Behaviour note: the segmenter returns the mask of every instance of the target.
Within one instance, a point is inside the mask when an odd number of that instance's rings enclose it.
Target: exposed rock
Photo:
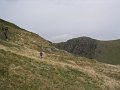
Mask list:
[[[8,38],[8,27],[2,26],[0,26],[0,39],[5,40],[9,39]]]
[[[97,41],[94,39],[92,39],[88,37],[79,37],[81,38],[77,38],[69,40],[68,41],[64,43],[56,44],[56,47],[62,49],[63,49],[71,53],[78,55],[84,56],[89,58],[93,58],[95,53],[95,50],[97,46]]]

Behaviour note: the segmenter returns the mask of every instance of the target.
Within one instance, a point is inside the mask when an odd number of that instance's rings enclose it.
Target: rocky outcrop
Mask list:
[[[8,38],[8,27],[2,26],[0,26],[0,39],[5,40],[9,39]]]
[[[84,56],[88,58],[94,58],[96,47],[97,49],[97,40],[89,38],[90,37],[79,37],[81,38],[77,38],[69,40],[66,42],[61,43],[54,45],[58,48],[63,49],[67,51],[76,55]]]

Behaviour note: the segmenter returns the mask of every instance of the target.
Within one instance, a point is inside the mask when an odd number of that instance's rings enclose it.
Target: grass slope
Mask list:
[[[12,43],[15,43],[19,45],[24,46],[38,50],[38,49],[42,49],[42,46],[46,47],[50,47],[50,43],[38,35],[34,33],[28,31],[24,29],[22,29],[16,25],[14,24],[1,19],[0,20],[0,27],[5,26],[3,27],[8,27],[8,35],[7,33],[8,37],[8,41]]]
[[[96,60],[86,59],[88,58],[77,57],[73,56],[68,53],[64,51],[59,50],[48,44],[50,43],[42,39],[37,35],[23,30],[23,31],[19,28],[14,27],[14,29],[11,25],[8,25],[10,29],[10,37],[8,41],[6,41],[0,40],[0,90],[120,90],[120,66],[111,65],[97,62]],[[39,54],[39,43],[42,47],[42,51],[43,49],[45,51],[45,55],[43,59],[40,59]],[[37,42],[32,43],[31,39],[34,39],[32,38],[37,39]],[[14,38],[17,36],[19,38]],[[28,39],[29,40],[24,40],[24,39]],[[7,23],[9,22],[4,22]]]
[[[114,40],[112,41],[102,41],[98,42],[98,49],[97,47],[96,51],[100,51],[101,55],[95,58],[102,62],[104,62],[112,64],[120,64],[120,40]]]
[[[22,50],[19,52],[17,52],[19,48],[15,47],[14,48],[10,47],[7,47],[3,45],[0,45],[0,90],[107,90],[105,89],[114,90],[119,90],[120,88],[120,66],[117,66],[100,63],[96,61],[92,60],[89,60],[85,58],[70,57],[61,55],[55,55],[46,53],[46,57],[43,57],[45,58],[41,60],[38,56],[37,54],[32,56],[31,57],[31,53],[27,53],[27,54]],[[38,51],[32,50],[31,50],[33,54],[37,52]],[[27,48],[25,51],[28,50]]]

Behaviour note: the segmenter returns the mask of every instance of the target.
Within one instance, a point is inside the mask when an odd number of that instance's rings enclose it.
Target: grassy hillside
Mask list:
[[[5,46],[1,44],[0,45],[0,90],[108,90],[119,90],[120,88],[120,66],[116,66],[107,64],[100,63],[94,60],[86,59],[88,58],[76,57],[73,56],[71,57],[60,55],[50,54],[46,53],[46,56],[42,59],[39,58],[39,53],[38,51],[27,48],[23,49],[18,47],[18,46],[11,47],[11,45],[7,47],[7,45]]]
[[[46,46],[45,47],[49,46],[50,43],[48,42],[44,39],[38,35],[34,33],[26,31],[25,29],[22,29],[17,26],[16,25],[9,22],[5,21],[1,19],[0,20],[0,27],[8,27],[8,34],[7,32],[8,37],[8,41],[12,43],[15,43],[19,45],[29,47],[35,49],[37,49],[42,45]]]
[[[76,57],[64,51],[57,49],[50,45],[47,41],[43,39],[38,36],[36,38],[36,34],[32,33],[31,34],[30,36],[30,32],[25,31],[21,31],[20,27],[17,32],[22,33],[19,38],[23,38],[23,39],[27,38],[25,34],[25,37],[23,32],[24,32],[31,37],[36,39],[40,42],[36,42],[36,44],[31,43],[30,39],[27,40],[27,44],[26,42],[25,44],[26,40],[21,41],[21,39],[18,41],[12,37],[16,37],[17,34],[14,34],[14,36],[11,36],[11,32],[8,40],[0,40],[0,90],[120,90],[120,66],[118,65],[113,65],[101,63],[95,60],[81,57]],[[46,51],[45,52],[44,58],[40,60],[39,54],[38,43],[42,46],[42,50]],[[14,31],[16,27],[12,28],[14,27],[9,26],[10,30]]]
[[[120,40],[114,40],[112,41],[100,41],[98,42],[98,46],[96,50],[96,53],[100,51],[100,54],[95,58],[102,62],[104,62],[112,64],[120,64]]]
[[[66,54],[66,52],[62,50],[59,50],[54,47],[53,47],[51,42],[46,40],[40,36],[32,32],[30,32],[26,30],[21,28],[14,24],[4,20],[0,19],[0,36],[2,31],[1,27],[7,27],[8,29],[7,35],[8,39],[3,41],[7,41],[5,42],[0,42],[1,43],[6,43],[7,45],[7,42],[10,44],[14,45],[19,46],[22,48],[28,48],[33,49],[39,51],[47,52],[52,53],[59,53],[57,54],[61,53]]]
[[[56,44],[55,45],[57,48],[62,49],[74,54],[75,55],[82,56],[84,57],[97,59],[97,60],[105,63],[114,64],[120,64],[120,40],[105,41],[101,41],[97,40],[87,37],[79,37],[81,38],[76,38],[69,40],[66,42],[64,42]]]

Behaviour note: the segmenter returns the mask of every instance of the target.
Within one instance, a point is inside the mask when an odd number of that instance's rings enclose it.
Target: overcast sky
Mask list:
[[[101,40],[107,40],[120,39],[120,0],[0,0],[0,18],[1,18],[14,23],[23,28],[36,33],[48,40],[55,42],[64,41],[71,38],[76,37],[87,36]]]

